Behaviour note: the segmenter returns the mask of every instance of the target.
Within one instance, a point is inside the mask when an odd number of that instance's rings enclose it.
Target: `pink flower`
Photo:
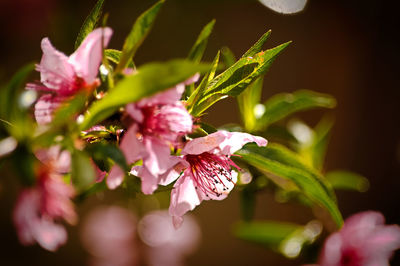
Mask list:
[[[62,102],[66,100],[71,96],[84,89],[89,90],[98,86],[99,82],[97,78],[98,69],[102,58],[102,48],[107,46],[113,31],[109,28],[98,28],[88,35],[77,50],[72,55],[68,57],[64,54],[56,50],[51,44],[48,38],[44,38],[41,43],[43,54],[40,64],[35,68],[40,72],[42,85],[36,84],[28,84],[26,89],[33,89],[42,91],[46,93],[38,101],[35,106],[35,115],[36,119],[39,124],[45,124],[51,122],[54,110],[58,108]]]
[[[97,208],[86,216],[82,226],[81,235],[81,240],[83,245],[92,256],[91,263],[88,265],[98,266],[105,265],[128,266],[137,265],[139,252],[136,241],[136,218],[129,210],[116,206],[102,206]]]
[[[149,265],[156,266],[160,265],[167,266],[174,266],[185,265],[184,258],[193,253],[199,246],[201,235],[200,227],[194,217],[189,215],[186,217],[185,222],[179,229],[175,229],[171,223],[170,219],[171,219],[166,210],[159,210],[157,211],[153,211],[145,215],[138,224],[138,234],[142,241],[147,246],[144,253],[145,254]]]
[[[371,211],[367,211],[353,215],[345,221],[344,225],[341,230],[329,236],[325,243],[321,254],[320,263],[321,266],[380,266],[389,265],[388,261],[395,250],[400,248],[400,227],[396,225],[384,225],[384,216],[380,213]]]
[[[54,221],[59,220],[64,220],[71,224],[75,224],[77,219],[73,204],[71,200],[75,193],[73,187],[64,183],[60,174],[53,168],[46,165],[42,165],[38,172],[38,184],[35,188],[24,189],[21,193],[18,199],[14,210],[13,219],[16,226],[18,235],[21,243],[25,245],[31,245],[36,242],[44,248],[51,251],[57,250],[59,246],[63,245],[67,239],[67,234],[65,228]]]
[[[120,146],[129,164],[141,159],[143,160],[143,165],[132,168],[132,173],[140,177],[142,182],[142,190],[144,194],[152,194],[159,184],[166,185],[174,180],[164,180],[163,175],[172,167],[179,162],[179,158],[175,156],[171,156],[171,148],[179,147],[179,141],[182,136],[192,131],[193,124],[191,115],[187,111],[180,99],[186,85],[197,80],[199,76],[195,76],[183,83],[177,85],[173,88],[137,102],[126,106],[126,110],[134,122],[127,131],[121,142]],[[123,170],[116,165],[111,170],[107,180],[108,187],[113,189],[121,184],[124,176]]]
[[[182,151],[183,160],[170,171],[169,175],[179,175],[182,169],[186,169],[175,184],[171,192],[171,200],[169,210],[170,215],[173,216],[173,223],[176,228],[182,224],[183,220],[182,216],[188,211],[192,210],[204,200],[220,200],[225,199],[236,183],[238,173],[230,168],[233,167],[238,168],[229,157],[247,143],[254,142],[259,146],[266,146],[268,141],[261,137],[257,137],[246,133],[219,131],[204,137],[194,139],[186,144]]]

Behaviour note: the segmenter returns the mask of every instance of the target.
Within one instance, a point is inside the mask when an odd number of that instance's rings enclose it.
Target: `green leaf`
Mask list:
[[[209,70],[209,65],[205,64],[197,64],[183,60],[174,60],[164,63],[150,63],[138,68],[138,72],[134,75],[129,76],[122,80],[100,100],[91,105],[86,115],[82,124],[80,125],[82,130],[87,128],[100,122],[115,112],[119,108],[129,103],[137,101],[144,97],[149,96],[159,91],[167,89],[172,87],[194,75],[196,73],[203,73]]]
[[[236,153],[240,156],[240,159],[245,161],[256,168],[265,173],[275,175],[292,182],[311,200],[319,205],[324,207],[328,210],[336,224],[340,227],[343,222],[340,212],[336,203],[335,197],[329,184],[315,171],[314,171],[297,158],[296,158],[295,154],[286,149],[282,146],[275,144],[269,144],[268,147],[258,147],[254,145],[246,145],[243,149]]]
[[[269,221],[255,221],[253,222],[240,222],[235,224],[233,229],[234,235],[240,239],[268,246],[277,248],[281,242],[285,240],[288,236],[297,230],[302,228],[302,226],[290,223],[279,222]]]
[[[213,29],[215,23],[215,19],[214,19],[206,25],[202,30],[197,39],[195,43],[191,49],[188,56],[188,59],[195,62],[200,62],[201,59],[203,55],[207,45],[208,39]]]
[[[301,90],[291,93],[283,93],[277,94],[273,96],[264,103],[265,110],[263,115],[258,120],[256,124],[255,130],[261,131],[268,127],[269,125],[290,115],[296,112],[310,109],[315,108],[333,108],[336,106],[336,102],[335,98],[329,95],[306,90]]]
[[[236,60],[234,53],[227,47],[223,47],[221,50],[222,57],[226,68],[228,68],[235,64]]]
[[[85,20],[78,34],[77,38],[75,42],[75,50],[77,49],[89,33],[93,31],[95,29],[102,14],[102,10],[104,5],[104,0],[98,0],[97,2]]]
[[[191,94],[189,98],[186,102],[189,112],[191,112],[193,106],[203,95],[206,88],[209,83],[214,77],[217,70],[220,56],[219,50],[213,61],[211,65],[211,68],[209,72],[205,75],[199,85]]]
[[[137,50],[144,40],[149,33],[154,23],[155,19],[163,4],[165,0],[161,0],[147,10],[137,18],[128,36],[125,41],[123,46],[122,53],[119,64],[118,64],[115,72],[121,72],[128,64],[130,60],[132,60]]]
[[[264,33],[258,41],[242,56],[242,58],[249,57],[251,57],[262,51],[262,47],[267,40],[270,36],[271,34],[271,30],[267,31],[269,32]]]
[[[369,187],[369,183],[368,179],[356,173],[350,172],[351,171],[339,170],[335,170],[337,171],[332,171],[327,173],[326,176],[327,179],[335,189],[352,190],[354,190],[360,192],[365,192],[367,191]]]
[[[106,49],[105,51],[105,55],[108,60],[116,64],[119,64],[122,52],[118,50],[114,49]],[[129,59],[127,66],[127,67],[131,68],[135,68],[135,66],[132,60],[133,59]]]
[[[4,86],[0,90],[0,118],[4,120],[13,122],[9,120],[15,119],[16,114],[21,112],[21,109],[18,100],[22,89],[24,89],[25,82],[27,78],[32,72],[34,69],[34,64],[30,63],[19,69],[17,73],[13,75],[10,81]]]
[[[246,57],[241,59],[228,69],[216,77],[210,84],[201,100],[193,107],[192,115],[199,116],[212,105],[218,101],[229,96],[237,96],[253,82],[259,77],[265,74],[278,54],[284,50],[291,42],[287,42],[274,48],[261,52],[252,57]]]
[[[120,166],[123,170],[128,171],[130,170],[123,153],[116,145],[103,143],[95,143],[87,146],[86,149],[91,155],[93,159],[99,160],[103,160],[108,158],[112,160],[112,161]]]
[[[245,221],[250,221],[253,219],[255,210],[256,198],[256,194],[254,190],[247,187],[247,186],[241,191],[240,198],[242,219]]]
[[[63,102],[59,108],[55,111],[54,117],[51,123],[52,126],[55,127],[60,126],[65,124],[70,126],[74,125],[75,121],[75,116],[83,111],[84,108],[86,103],[87,97],[87,92],[83,92],[76,95],[71,100]]]
[[[78,191],[82,191],[86,189],[94,183],[96,176],[92,163],[90,159],[86,153],[78,150],[73,151],[71,161],[72,165],[71,178],[73,183],[78,190]]]
[[[317,221],[311,221],[304,226],[291,223],[272,221],[257,221],[253,222],[240,222],[235,224],[234,229],[234,233],[238,238],[255,243],[261,244],[273,249],[275,251],[279,252],[288,258],[294,258],[299,255],[304,245],[312,243],[315,241],[322,231],[322,225]]]
[[[95,194],[98,192],[104,191],[105,190],[109,188],[107,186],[105,180],[104,178],[102,182],[95,183],[88,188],[82,191],[75,199],[78,203],[80,203],[82,202],[91,195]]]
[[[320,121],[314,129],[314,137],[312,143],[310,147],[311,155],[313,166],[317,169],[321,170],[323,166],[324,161],[326,152],[330,137],[330,133],[334,123],[333,119],[329,117],[325,117]]]
[[[256,122],[255,107],[259,103],[263,86],[263,77],[258,77],[254,82],[249,85],[247,89],[242,92],[237,98],[239,108],[242,122],[246,131],[251,132],[254,127]]]

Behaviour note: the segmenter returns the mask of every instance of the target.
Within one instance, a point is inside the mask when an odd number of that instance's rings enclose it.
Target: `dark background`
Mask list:
[[[288,92],[300,89],[308,89],[332,94],[338,99],[338,106],[332,113],[337,117],[326,161],[326,169],[349,169],[370,178],[371,187],[368,193],[338,192],[339,206],[344,216],[364,210],[378,210],[384,213],[388,223],[400,223],[399,200],[400,179],[399,89],[398,13],[396,6],[387,1],[310,0],[304,13],[288,16],[280,15],[264,7],[256,1],[225,0],[167,0],[153,30],[138,52],[136,59],[138,65],[151,61],[159,61],[186,56],[202,27],[214,17],[217,21],[204,58],[210,62],[219,48],[228,45],[238,57],[244,52],[268,29],[272,29],[272,35],[266,46],[271,47],[293,39],[292,44],[274,63],[265,79],[263,97],[266,98],[278,92]],[[74,40],[85,17],[94,4],[95,0],[0,0],[0,81],[5,82],[24,62],[39,61],[41,56],[40,40],[47,35],[56,48],[68,54],[73,52]],[[205,202],[195,211],[203,231],[202,246],[188,261],[188,265],[299,265],[302,261],[289,261],[267,249],[240,241],[230,235],[231,224],[239,218],[239,201],[236,192],[224,202]],[[12,177],[3,173],[4,178],[0,177],[0,265],[81,265],[85,263],[86,255],[80,246],[77,234],[79,227],[69,228],[69,243],[54,254],[45,251],[36,246],[21,249],[11,222],[11,212],[17,189]],[[110,13],[109,24],[115,31],[109,47],[119,49],[135,18],[156,1],[108,0],[104,10]],[[311,211],[301,206],[276,203],[270,194],[259,195],[256,217],[304,223],[312,219]],[[218,125],[229,122],[238,122],[238,112],[234,101],[229,99],[219,103],[209,111],[208,122]],[[313,125],[322,116],[320,111],[305,112],[301,117]],[[84,203],[78,211],[83,217],[89,205],[94,203]],[[400,265],[400,257],[398,253],[392,265]]]

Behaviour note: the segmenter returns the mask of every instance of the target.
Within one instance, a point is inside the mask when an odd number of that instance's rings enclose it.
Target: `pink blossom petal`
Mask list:
[[[184,155],[189,154],[197,155],[205,152],[209,152],[219,147],[219,146],[227,137],[226,131],[218,131],[216,132],[208,135],[204,137],[197,138],[192,140],[187,143],[186,144],[181,153]]]
[[[71,156],[69,151],[65,150],[61,150],[61,147],[58,145],[54,145],[47,149],[40,149],[35,152],[35,156],[43,163],[49,165],[51,164],[57,172],[62,174],[67,173],[70,171],[71,160]]]
[[[74,66],[75,72],[89,84],[93,83],[97,76],[98,71],[102,58],[102,49],[107,46],[112,34],[112,30],[109,28],[97,28],[88,35],[87,36],[76,51],[70,56],[68,62]]]
[[[178,163],[176,164],[172,167],[166,172],[158,177],[158,184],[165,186],[168,185],[177,179],[181,174],[184,169],[190,166],[184,159],[175,156],[176,159]]]
[[[35,105],[34,109],[34,113],[37,123],[42,125],[50,123],[53,119],[53,117],[55,110],[59,108],[65,99],[64,97],[56,96],[50,95],[52,94],[46,94],[42,96],[41,96]]]
[[[136,166],[132,168],[131,173],[132,174],[139,177],[141,180],[141,189],[144,194],[149,195],[153,193],[157,188],[158,186],[158,182],[157,177],[148,171],[146,167],[140,166]]]
[[[192,210],[201,203],[202,199],[197,192],[194,181],[192,179],[188,171],[185,171],[183,175],[179,178],[171,192],[171,198],[170,202],[169,213],[173,218],[173,223],[175,228],[179,228],[183,221],[182,216],[187,212]]]
[[[137,107],[135,103],[131,103],[131,104],[126,105],[126,111],[136,122],[141,123],[143,122],[144,118],[144,116],[140,108]]]
[[[106,183],[109,189],[114,189],[121,185],[123,181],[125,176],[125,172],[117,165],[114,165],[111,169],[108,176],[106,180]]]
[[[346,261],[347,265],[364,265],[366,266],[389,265],[388,261],[395,250],[400,248],[400,227],[396,225],[385,225],[383,215],[377,212],[368,211],[354,215],[346,220],[341,230],[331,235],[326,241],[321,254],[320,263],[323,266],[338,266],[343,265],[342,262]]]
[[[171,151],[170,146],[162,142],[156,138],[146,136],[144,139],[144,146],[146,147],[147,155],[143,160],[143,164],[147,169],[153,176],[157,176],[165,173],[169,169],[175,165],[178,161],[178,159],[170,155]]]
[[[74,80],[75,76],[74,68],[68,61],[68,57],[64,54],[56,50],[51,44],[48,38],[44,38],[41,43],[41,47],[43,52],[43,55],[38,69],[41,73],[41,82],[49,88],[56,90],[60,90],[60,84],[67,83]]]
[[[35,238],[40,246],[47,250],[52,251],[56,251],[60,246],[64,245],[67,241],[67,232],[64,226],[55,223],[51,220],[49,220],[42,218],[42,220],[33,227],[35,227],[34,234]]]
[[[172,105],[165,105],[160,109],[160,113],[164,116],[165,116],[168,124],[168,127],[171,133],[172,136],[174,132],[175,133],[188,133],[192,131],[193,125],[192,117],[191,116],[183,105],[179,104],[181,105],[170,106]]]
[[[145,150],[145,148],[142,143],[138,140],[136,135],[137,133],[137,125],[132,125],[127,131],[123,137],[120,144],[120,147],[124,154],[127,162],[129,164],[133,163],[138,160],[142,157]]]
[[[261,137],[250,135],[252,134],[237,132],[225,132],[227,133],[227,137],[219,146],[223,154],[228,155],[230,155],[242,148],[245,144],[249,143],[254,142],[259,146],[266,146],[268,142],[267,141],[267,140]]]
[[[39,216],[40,206],[40,192],[36,189],[27,189],[22,191],[18,199],[14,210],[13,219],[16,226],[19,239],[23,245],[31,245],[36,242],[44,248],[50,251],[55,251],[67,241],[67,234],[65,229],[62,225],[56,224],[50,219]]]
[[[247,133],[235,132],[230,132],[221,130],[214,133],[208,135],[204,137],[194,139],[187,143],[183,149],[181,154],[200,154],[204,152],[210,152],[218,148],[223,154],[228,155],[232,154],[241,148],[247,143],[252,142],[256,142],[257,145],[262,146],[267,145],[267,140],[261,137],[254,136]]]

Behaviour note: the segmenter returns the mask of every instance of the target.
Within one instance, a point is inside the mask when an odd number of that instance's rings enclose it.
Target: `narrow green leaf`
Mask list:
[[[62,103],[60,107],[55,111],[54,117],[51,123],[53,127],[54,127],[67,124],[67,125],[72,126],[71,122],[75,122],[75,116],[78,114],[82,112],[85,106],[87,98],[87,92],[82,92],[84,93],[80,93],[75,96],[70,100]]]
[[[72,181],[76,188],[80,191],[84,190],[90,187],[94,183],[96,176],[92,163],[86,153],[78,150],[74,150],[71,160],[72,166],[71,177]]]
[[[310,109],[315,108],[333,108],[336,106],[336,102],[335,98],[329,95],[306,90],[301,90],[291,93],[283,93],[275,95],[269,99],[264,103],[265,109],[264,113],[257,122],[255,129],[261,131],[268,127],[269,125],[290,115],[296,112]]]
[[[310,169],[288,151],[282,148],[282,146],[269,144],[269,147],[258,147],[254,145],[248,145],[237,153],[241,159],[263,172],[272,174],[288,180],[292,182],[308,197],[314,202],[321,206],[325,207],[330,213],[333,219],[340,228],[343,222],[342,217],[336,203],[332,190],[324,179],[318,176],[316,172]]]
[[[310,148],[311,152],[311,156],[314,168],[321,170],[323,166],[324,161],[326,152],[330,137],[331,130],[333,126],[334,122],[332,118],[328,117],[324,117],[317,125],[314,129],[314,137]]]
[[[243,91],[237,98],[240,113],[242,122],[246,131],[251,132],[255,125],[256,121],[255,106],[259,103],[263,86],[263,77],[261,76],[248,86],[248,88]]]
[[[104,0],[98,0],[97,2],[85,20],[78,34],[77,38],[75,42],[75,50],[77,49],[89,33],[93,31],[95,29],[102,14],[102,10],[104,5]]]
[[[137,50],[144,40],[150,31],[154,23],[155,19],[163,4],[165,0],[161,0],[154,5],[139,16],[136,20],[128,36],[125,41],[123,46],[122,53],[119,64],[118,64],[115,72],[121,72],[128,64],[130,60],[132,60]]]
[[[20,107],[18,101],[19,96],[22,89],[24,89],[25,81],[30,74],[31,74],[34,69],[34,65],[35,64],[31,63],[26,65],[17,71],[8,83],[0,89],[0,118],[4,120],[9,121],[15,119],[16,113],[20,113]]]
[[[211,65],[211,68],[209,72],[205,75],[197,88],[191,94],[189,98],[186,102],[189,111],[190,113],[193,106],[203,95],[205,91],[207,86],[209,83],[214,77],[218,67],[220,55],[220,54],[219,50]]]
[[[210,84],[201,100],[194,106],[192,114],[195,116],[199,116],[212,105],[218,101],[229,96],[236,96],[238,95],[260,76],[265,74],[278,54],[284,50],[291,42],[287,42],[274,48],[259,53],[252,57],[246,57],[241,59],[228,69],[216,77]]]
[[[226,68],[228,68],[235,64],[236,60],[234,53],[232,52],[230,48],[226,47],[223,47],[221,50],[222,57]]]
[[[256,195],[255,191],[251,189],[247,189],[247,187],[246,187],[241,191],[240,196],[240,200],[242,219],[245,221],[250,221],[253,219],[255,210],[256,199]]]
[[[149,96],[159,91],[167,89],[172,87],[194,75],[196,73],[203,73],[209,70],[210,66],[206,64],[197,64],[183,60],[174,60],[164,63],[151,63],[138,68],[138,72],[134,75],[129,76],[122,80],[100,100],[91,105],[87,113],[83,122],[80,126],[82,130],[90,127],[103,120],[113,113],[120,107],[132,102],[137,101],[144,97]]]
[[[201,59],[203,55],[207,45],[208,39],[213,29],[215,23],[215,19],[214,19],[206,25],[202,30],[197,39],[195,43],[191,49],[188,56],[188,59],[195,62],[200,62]]]
[[[278,248],[280,243],[285,240],[288,236],[297,230],[302,228],[302,226],[290,223],[279,222],[271,221],[256,221],[252,222],[240,222],[235,224],[233,229],[234,235],[240,239],[268,246],[269,247]]]
[[[99,143],[95,143],[87,146],[86,149],[92,157],[93,158],[97,160],[103,160],[108,158],[112,160],[113,162],[117,164],[123,169],[126,171],[130,170],[123,153],[117,146],[112,144]]]
[[[105,55],[108,60],[116,64],[119,64],[122,52],[118,50],[114,49],[106,49],[105,51]],[[133,59],[129,59],[127,66],[127,67],[131,68],[135,68],[135,66],[132,60]]]
[[[262,51],[262,47],[267,40],[270,36],[271,34],[271,30],[268,31],[262,35],[260,39],[241,57],[243,58],[247,57],[251,57]]]
[[[332,171],[327,173],[326,176],[327,179],[335,189],[352,190],[354,190],[360,192],[365,192],[367,191],[369,187],[369,183],[368,179],[358,174],[349,171],[341,170],[335,170],[337,171]]]

